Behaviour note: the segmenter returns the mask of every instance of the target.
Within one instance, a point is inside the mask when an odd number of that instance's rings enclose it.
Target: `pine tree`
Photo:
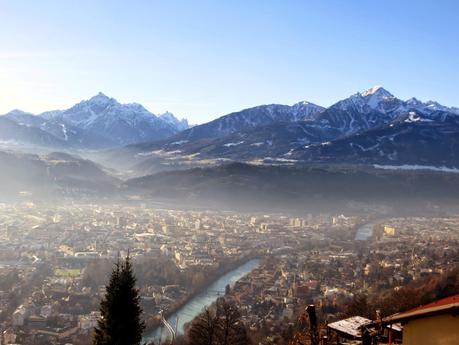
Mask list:
[[[110,278],[109,283],[106,287],[106,293],[100,305],[101,317],[95,330],[94,345],[140,345],[142,338],[142,333],[145,327],[144,323],[141,319],[142,310],[140,306],[140,298],[138,291],[135,287],[136,279],[134,276],[131,261],[129,255],[124,261],[116,263]]]

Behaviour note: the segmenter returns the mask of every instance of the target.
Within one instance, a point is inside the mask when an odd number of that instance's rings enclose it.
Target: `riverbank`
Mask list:
[[[188,298],[188,301],[174,311],[169,311],[167,318],[174,328],[176,326],[179,334],[184,332],[185,325],[192,321],[202,310],[205,307],[210,305],[220,296],[224,293],[225,287],[229,284],[231,285],[249,273],[258,266],[261,260],[260,258],[256,256],[245,260],[245,261],[228,272],[219,276],[212,283],[198,291]],[[145,333],[145,340],[149,341],[160,338],[160,326]],[[178,325],[176,325],[177,317],[178,319]]]
[[[208,278],[204,283],[197,287],[183,298],[173,304],[171,308],[164,310],[163,316],[168,320],[172,315],[176,313],[204,291],[205,291],[216,282],[224,276],[231,272],[235,271],[249,262],[253,260],[261,261],[261,256],[257,253],[251,253],[242,257],[223,264],[210,276]],[[160,317],[154,317],[146,320],[147,326],[144,334],[152,334],[156,332],[161,325]]]

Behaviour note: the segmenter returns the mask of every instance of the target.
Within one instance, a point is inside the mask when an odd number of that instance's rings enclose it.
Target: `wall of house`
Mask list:
[[[459,316],[445,315],[439,315],[426,318],[418,319],[409,321],[403,328],[403,345],[450,345],[459,344]]]

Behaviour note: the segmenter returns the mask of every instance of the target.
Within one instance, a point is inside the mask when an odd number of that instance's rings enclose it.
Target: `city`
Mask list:
[[[426,277],[440,276],[459,264],[459,216],[416,217],[379,219],[374,216],[349,216],[336,214],[306,214],[300,217],[277,214],[246,214],[218,211],[190,211],[157,209],[142,205],[69,204],[58,206],[31,203],[2,204],[0,208],[1,268],[0,305],[3,343],[38,344],[84,344],[89,342],[100,315],[98,308],[109,273],[117,257],[126,255],[128,249],[133,260],[149,335],[160,326],[159,314],[163,310],[168,316],[187,303],[193,296],[224,274],[251,260],[257,259],[255,267],[225,291],[217,291],[215,295],[225,294],[239,305],[243,321],[260,344],[280,344],[288,342],[305,307],[311,303],[316,305],[324,321],[333,322],[346,313],[344,307],[359,293],[376,294],[403,286]]]

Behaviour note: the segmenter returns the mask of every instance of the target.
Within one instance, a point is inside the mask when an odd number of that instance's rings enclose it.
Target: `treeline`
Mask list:
[[[200,285],[207,275],[204,275],[201,270],[191,268],[184,271],[180,270],[171,259],[162,257],[143,257],[133,260],[133,264],[139,286],[156,285],[180,285],[186,288],[192,288]],[[113,267],[113,260],[107,259],[101,259],[90,262],[83,271],[83,284],[87,286],[96,287],[104,284],[106,279]]]
[[[348,316],[353,316],[357,315],[366,317],[371,319],[375,319],[376,310],[380,310],[383,317],[387,316],[419,306],[427,304],[439,299],[451,296],[459,293],[459,267],[455,267],[441,275],[427,277],[420,280],[413,281],[406,286],[391,290],[384,293],[370,295],[362,294],[355,294],[351,302],[344,307],[345,314]]]
[[[324,311],[324,307],[317,309],[317,316],[319,321],[320,327],[324,327],[328,315],[333,314],[333,320],[338,320],[353,316],[362,316],[374,320],[376,319],[376,311],[380,310],[382,318],[384,317],[430,303],[440,299],[459,294],[459,266],[457,266],[440,275],[434,275],[410,282],[410,283],[400,288],[387,290],[383,292],[376,292],[372,294],[356,293],[350,301],[346,302],[340,302],[332,308],[333,310]],[[306,344],[310,341],[308,317],[304,314],[295,325],[296,331],[291,338],[290,345]]]
[[[226,273],[230,270],[248,260],[250,256],[238,259],[222,261],[216,266],[209,267],[203,270],[202,266],[189,267],[185,270],[180,270],[177,266],[174,261],[166,257],[154,257],[142,256],[133,259],[133,269],[136,275],[139,286],[158,285],[179,285],[191,292],[202,287],[211,282],[218,276]],[[109,259],[100,259],[89,262],[83,271],[83,279],[82,283],[86,286],[97,287],[105,284],[106,277],[109,275],[113,267],[113,260]]]

